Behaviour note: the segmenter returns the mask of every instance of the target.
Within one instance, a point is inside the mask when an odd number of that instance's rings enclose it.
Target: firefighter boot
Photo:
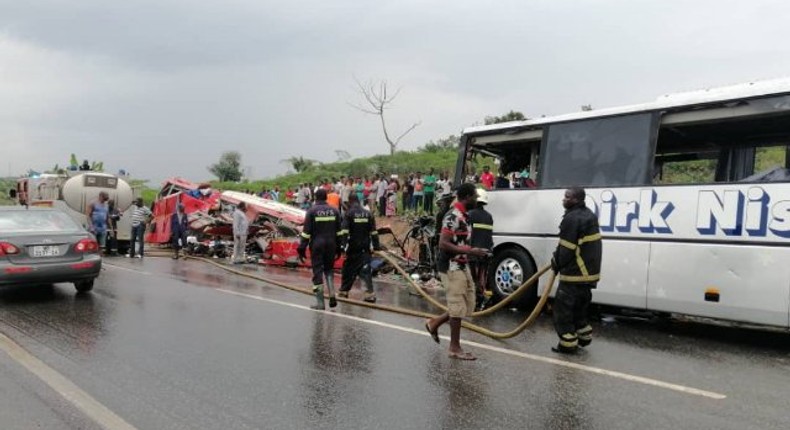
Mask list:
[[[349,292],[347,291],[340,290],[337,296],[340,298],[348,298],[349,296]]]
[[[313,285],[313,292],[317,300],[317,304],[310,307],[311,309],[318,310],[325,310],[323,290],[323,285]]]
[[[325,276],[326,284],[328,288],[329,296],[329,308],[333,308],[337,306],[337,301],[335,296],[334,285],[334,277],[331,273]]]
[[[364,297],[363,301],[370,303],[375,303],[376,301],[376,296],[374,291],[366,291]]]
[[[578,338],[575,333],[565,333],[560,336],[560,340],[556,347],[552,347],[551,350],[556,353],[567,354],[573,354],[577,352],[579,344]]]

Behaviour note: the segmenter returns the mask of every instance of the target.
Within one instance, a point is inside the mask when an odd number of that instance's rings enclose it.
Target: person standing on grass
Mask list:
[[[430,168],[428,175],[424,179],[424,209],[429,215],[433,215],[434,204],[435,188],[437,180],[433,168]]]
[[[376,199],[378,206],[378,213],[380,217],[386,216],[386,212],[388,191],[389,184],[385,177],[385,175],[381,174],[377,182],[376,191]]]
[[[417,213],[423,208],[424,188],[421,172],[417,172],[416,176],[413,181],[414,186],[414,190],[412,202],[412,207]]]

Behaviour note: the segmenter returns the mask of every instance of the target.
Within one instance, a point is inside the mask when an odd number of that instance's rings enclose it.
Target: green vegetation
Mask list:
[[[663,168],[663,179],[658,182],[662,184],[678,184],[711,183],[715,182],[716,159],[709,159],[705,160],[698,160],[679,162],[666,163]],[[764,147],[756,149],[754,173],[763,172],[778,167],[783,167],[785,164],[786,147]]]
[[[220,160],[216,163],[208,167],[208,170],[217,177],[221,181],[240,181],[243,175],[241,169],[241,154],[237,151],[227,151],[222,153]]]
[[[404,175],[418,171],[426,172],[433,167],[437,172],[446,171],[453,173],[458,153],[456,147],[439,147],[435,146],[428,149],[424,148],[415,152],[399,151],[392,155],[380,155],[347,161],[314,165],[301,172],[297,173],[282,175],[269,179],[243,183],[214,181],[212,185],[215,189],[241,191],[248,190],[259,192],[264,188],[271,189],[277,186],[281,190],[292,189],[303,183],[317,183],[324,179],[338,178],[344,176],[364,177],[378,173]]]
[[[0,206],[5,205],[10,205],[14,202],[9,198],[9,191],[16,188],[16,180],[9,178],[0,178]]]

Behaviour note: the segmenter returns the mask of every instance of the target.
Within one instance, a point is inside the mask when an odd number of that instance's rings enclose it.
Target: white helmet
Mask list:
[[[482,188],[477,188],[477,202],[479,203],[488,204],[488,199],[486,190]]]

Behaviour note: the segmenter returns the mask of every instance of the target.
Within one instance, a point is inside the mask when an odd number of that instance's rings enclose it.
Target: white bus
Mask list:
[[[561,201],[565,188],[579,185],[587,190],[587,205],[598,215],[604,240],[602,276],[594,295],[594,303],[651,311],[682,314],[785,328],[790,327],[790,151],[790,78],[663,96],[651,103],[469,128],[463,132],[454,183],[463,181],[469,168],[488,164],[506,174],[529,171],[532,182],[517,178],[490,192],[488,209],[494,217],[494,257],[488,282],[498,296],[505,296],[540,267],[548,263],[558,242],[557,235],[563,212]]]

